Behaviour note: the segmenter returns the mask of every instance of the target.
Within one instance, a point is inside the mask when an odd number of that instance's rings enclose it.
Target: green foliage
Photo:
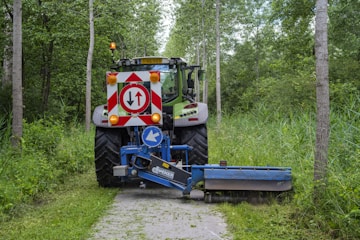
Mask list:
[[[89,28],[88,5],[86,1],[23,1],[23,56],[24,116],[30,122],[39,119],[45,114],[53,116],[57,119],[69,121],[75,118],[80,120],[84,119],[85,101],[86,59],[88,51]],[[111,63],[111,55],[108,47],[111,40],[117,41],[121,57],[131,57],[147,55],[156,55],[158,47],[158,41],[155,37],[160,28],[160,16],[161,12],[158,1],[147,1],[143,0],[129,1],[95,1],[94,5],[95,17],[95,31],[96,37],[93,64],[93,85],[92,92],[94,96],[94,103],[98,105],[104,103],[107,99],[103,95],[105,74]],[[11,89],[0,86],[0,111],[11,109]],[[9,40],[6,35],[0,34],[1,52]],[[1,33],[5,32],[6,27],[11,28],[10,23],[4,22]],[[2,20],[5,12],[1,12]]]
[[[10,130],[11,130],[10,126],[11,118],[8,118],[6,115],[2,116],[0,115],[0,151],[6,149],[4,148],[8,147],[6,143],[7,143],[7,141],[10,137],[11,133]]]
[[[292,71],[294,72],[278,74],[282,68],[280,60],[275,61],[270,65],[266,66],[263,62],[260,67],[261,74],[257,76],[254,66],[246,65],[245,62],[249,63],[249,59],[243,61],[235,61],[238,65],[233,64],[228,64],[223,67],[225,74],[223,75],[222,98],[223,111],[231,113],[241,111],[250,111],[257,108],[260,105],[265,105],[270,110],[282,111],[285,115],[291,109],[306,109],[310,110],[314,108],[315,98],[315,76],[313,70],[313,58],[305,58],[303,61],[304,68]],[[209,100],[209,107],[212,112],[215,105],[215,97],[213,94]],[[244,57],[255,55],[245,51]]]
[[[92,132],[84,134],[85,129],[76,127],[71,127],[73,128],[69,129],[71,134],[62,138],[57,147],[58,152],[57,154],[55,166],[57,169],[61,169],[62,175],[66,176],[75,173],[83,173],[89,167],[89,163],[92,163],[94,159],[94,155],[93,151],[94,147],[94,143],[93,139]]]
[[[224,117],[220,126],[216,125],[215,118],[211,118],[208,126],[209,132],[209,162],[216,163],[222,159],[227,160],[229,165],[259,166],[288,166],[292,168],[294,191],[293,200],[282,207],[275,206],[261,207],[244,205],[234,206],[228,205],[224,207],[230,226],[239,238],[249,231],[249,239],[265,238],[270,235],[272,239],[356,239],[360,238],[359,223],[360,196],[359,191],[360,176],[358,172],[360,155],[360,137],[358,124],[360,115],[359,98],[355,98],[344,108],[339,108],[331,113],[331,135],[329,151],[329,161],[327,183],[319,204],[315,206],[313,200],[313,190],[314,186],[313,177],[314,155],[316,118],[313,112],[301,112],[294,109],[285,114],[281,111],[276,111],[263,105],[258,105],[256,109],[248,113],[236,113]],[[276,217],[268,217],[269,213]],[[279,210],[281,215],[276,215]]]
[[[312,200],[312,179],[315,118],[313,113],[315,99],[315,71],[313,24],[315,1],[277,0],[270,3],[266,1],[240,1],[222,0],[221,19],[222,42],[221,51],[222,104],[224,112],[233,114],[224,120],[222,126],[215,127],[215,122],[210,120],[209,127],[217,130],[209,133],[210,155],[211,161],[228,158],[233,165],[277,165],[292,166],[295,179],[294,215],[298,223],[297,228],[305,227],[311,230],[318,228],[336,238],[359,238],[359,175],[356,171],[359,167],[359,114],[360,64],[359,1],[353,0],[346,1],[332,0],[329,5],[329,36],[330,80],[332,108],[332,121],[327,190],[322,197],[321,207],[315,209]],[[92,158],[93,145],[88,142],[90,138],[74,125],[69,127],[74,119],[80,121],[84,118],[86,56],[88,48],[88,22],[87,3],[83,1],[36,1],[24,0],[23,8],[24,95],[25,117],[27,121],[24,125],[23,152],[19,153],[9,147],[10,129],[11,86],[0,86],[0,213],[10,213],[21,203],[36,197],[39,193],[50,190],[67,175],[84,171]],[[163,41],[154,37],[162,25],[160,16],[161,10],[159,1],[136,0],[124,1],[105,0],[95,2],[95,26],[96,40],[93,64],[92,103],[96,106],[105,102],[104,83],[104,74],[110,62],[109,41],[114,39],[118,44],[117,57],[130,57],[156,54],[159,41]],[[215,105],[215,10],[213,1],[176,0],[176,21],[165,50],[165,55],[186,57],[193,62],[206,50],[207,75],[209,82],[209,101],[210,111]],[[11,23],[5,20],[1,26],[0,42],[2,54],[9,41],[9,36],[4,34]],[[6,2],[0,2],[3,9]],[[4,10],[0,14],[4,20]],[[45,114],[53,118],[43,118]]]
[[[11,99],[12,84],[8,84],[8,85],[0,87],[0,117],[5,117],[9,115],[10,115],[11,109],[11,104],[9,101],[9,99]]]
[[[41,119],[32,123],[24,123],[23,140],[23,148],[25,153],[31,152],[40,153],[44,154],[50,158],[56,155],[57,151],[57,146],[63,135],[63,130],[64,126],[60,123],[50,119]]]
[[[323,215],[323,221],[326,221],[327,226],[335,237],[340,237],[344,239],[360,238],[360,231],[358,227],[360,224],[360,190],[359,186],[360,180],[360,175],[358,171],[360,164],[360,131],[358,123],[360,118],[359,98],[341,112],[332,112],[331,121],[332,125],[331,130],[331,139],[330,144],[328,174],[328,180],[325,192],[320,205],[321,207],[315,210],[317,213]]]
[[[24,133],[22,141],[22,152],[11,148],[9,142],[9,136],[5,138],[0,153],[0,219],[5,218],[9,214],[17,214],[19,205],[35,199],[40,194],[44,192],[51,191],[58,183],[63,181],[66,177],[75,173],[81,173],[90,167],[93,159],[93,144],[89,142],[89,133],[85,133],[84,129],[77,125],[72,127],[66,126],[56,121],[43,119],[32,123],[24,123]]]
[[[3,213],[9,213],[21,203],[28,201],[35,197],[38,193],[45,191],[50,190],[53,184],[54,176],[53,172],[51,170],[51,164],[42,153],[28,153],[20,154],[10,149],[1,153],[1,163],[3,167],[1,172],[0,183],[1,188],[0,195],[0,218],[4,217]]]
[[[311,11],[312,2],[307,2],[305,7],[303,3],[301,8],[297,9],[297,15],[286,15],[287,10],[294,10],[290,6],[299,4],[293,1],[275,1],[271,7],[267,1],[247,1],[243,3],[234,3],[232,11],[236,12],[241,26],[238,30],[234,25],[233,30],[237,32],[236,43],[228,55],[222,53],[221,74],[221,88],[222,108],[224,112],[249,111],[259,105],[265,104],[272,109],[282,109],[285,113],[289,108],[312,109],[315,96],[315,61],[312,50],[314,43],[312,32],[309,23],[313,15]],[[210,111],[215,105],[215,64],[209,63],[210,90],[209,99]],[[278,7],[280,3],[289,6],[285,9]]]
[[[358,239],[360,236],[360,232],[358,227],[360,223],[359,213],[360,205],[359,189],[360,177],[358,171],[360,164],[359,160],[360,156],[359,145],[360,141],[358,124],[360,113],[357,106],[357,110],[349,109],[348,113],[344,112],[340,115],[332,111],[331,120],[332,124],[329,157],[328,175],[327,177],[326,190],[320,198],[320,202],[315,207],[312,201],[313,195],[312,188],[313,186],[312,179],[306,179],[306,177],[302,179],[303,185],[297,191],[295,202],[299,208],[297,217],[301,220],[300,223],[309,228],[319,228],[328,233],[335,239]],[[310,175],[305,172],[301,175]]]
[[[316,208],[312,201],[313,179],[313,168],[315,132],[315,117],[313,113],[301,112],[290,112],[285,115],[281,112],[271,110],[263,106],[246,114],[240,113],[224,117],[221,126],[216,126],[215,118],[211,118],[208,126],[209,132],[209,150],[210,162],[215,163],[222,159],[228,160],[228,165],[255,165],[288,166],[292,167],[294,190],[294,199],[284,205],[254,206],[246,204],[220,206],[227,217],[229,226],[235,237],[241,237],[246,233],[249,239],[256,239],[270,237],[274,239],[327,239],[331,238],[346,239],[356,239],[360,237],[358,226],[359,222],[360,191],[359,187],[360,175],[358,174],[360,153],[359,148],[360,143],[358,123],[360,115],[359,107],[359,100],[350,103],[348,108],[331,114],[332,131],[329,156],[328,182],[320,204]],[[26,146],[22,155],[10,150],[1,154],[1,167],[6,166],[0,175],[0,195],[1,217],[5,219],[4,213],[19,213],[19,204],[34,198],[44,191],[52,191],[59,182],[65,181],[66,177],[77,172],[83,172],[89,168],[92,157],[93,145],[88,142],[92,139],[88,134],[84,134],[81,127],[70,127],[59,132],[61,136],[56,150],[48,151],[56,154],[50,158],[43,154],[49,147],[30,152]],[[58,226],[69,227],[60,223],[63,218],[75,216],[69,212],[60,210],[61,214],[54,214],[51,221]],[[34,131],[44,131],[43,127],[44,123],[40,122],[32,126],[24,125]],[[51,141],[55,136],[45,137],[43,133],[38,135],[44,141]],[[25,135],[24,142],[30,147],[30,141]],[[55,122],[46,128],[54,127],[55,133],[57,128]],[[37,234],[29,228],[30,234]],[[71,197],[72,202],[76,201]]]
[[[248,165],[252,166],[256,165],[283,166],[294,166],[295,175],[303,172],[301,164],[295,165],[292,163],[305,163],[304,159],[311,159],[312,152],[309,153],[309,148],[313,148],[313,136],[314,118],[310,115],[305,115],[301,117],[295,112],[284,115],[281,112],[269,110],[265,107],[256,110],[248,114],[242,114],[236,113],[225,118],[221,126],[215,126],[215,122],[210,121],[209,125],[209,129],[217,129],[209,132],[209,136],[210,161],[214,162],[220,159],[224,159],[229,161],[229,165]],[[214,148],[214,152],[210,151]]]
[[[228,226],[233,235],[233,239],[242,239],[245,235],[247,240],[269,239],[276,240],[280,240],[284,239],[291,240],[297,240],[301,239],[306,240],[326,240],[330,238],[328,236],[317,229],[305,229],[298,226],[297,220],[293,217],[292,212],[293,210],[291,205],[280,205],[276,204],[268,205],[256,205],[256,206],[245,203],[241,203],[235,207],[228,204],[224,204],[219,207],[226,214],[228,221]]]
[[[315,1],[276,0],[270,3],[266,1],[239,1],[227,0],[221,2],[221,59],[222,103],[225,112],[248,111],[260,104],[266,102],[274,108],[313,108],[314,91],[312,83],[314,76],[314,57],[313,22]],[[24,53],[24,107],[25,118],[30,122],[42,117],[45,113],[67,122],[75,118],[82,120],[84,116],[85,74],[86,68],[85,63],[88,46],[88,21],[87,2],[81,1],[23,1],[23,17]],[[152,0],[120,1],[109,0],[95,2],[95,28],[96,38],[93,65],[92,100],[93,107],[104,103],[104,74],[110,63],[109,40],[118,42],[116,57],[128,57],[157,54],[158,43],[166,40],[158,33],[165,24],[161,17],[163,9],[160,1]],[[176,18],[163,55],[187,57],[192,63],[202,58],[205,50],[209,84],[209,106],[215,106],[215,10],[214,1],[174,1],[172,6],[175,11],[170,18]],[[359,39],[358,2],[353,0],[344,2],[335,0],[329,6],[329,28],[330,82],[335,85],[336,94],[334,99],[340,100],[348,94],[349,86],[356,91],[360,90]],[[0,108],[8,112],[11,107],[10,97],[11,89],[0,89]],[[3,49],[9,41],[8,37],[2,33],[0,40]],[[2,28],[4,33],[10,23],[4,21]]]
[[[360,5],[359,1],[353,0],[344,1],[332,0],[329,9],[329,17],[331,20],[329,24],[330,61],[331,65],[330,72],[341,72],[342,77],[334,77],[335,80],[341,79],[343,83],[355,80],[358,88],[360,83],[359,77],[360,40],[360,22],[358,17],[360,13]]]
[[[30,239],[87,239],[93,225],[108,207],[111,203],[118,189],[109,189],[99,188],[96,182],[93,169],[83,174],[67,177],[65,183],[55,188],[52,194],[43,194],[36,204],[27,204],[22,206],[22,215],[7,221],[0,221],[0,236],[4,239],[17,239],[21,240]]]
[[[205,61],[213,61],[215,54],[215,44],[216,40],[215,25],[215,1],[205,1],[191,0],[181,1],[175,0],[176,6],[175,13],[176,19],[173,27],[171,30],[169,40],[166,45],[163,55],[169,57],[185,57],[188,61],[197,62],[197,56],[202,60],[204,48],[208,57]],[[224,33],[222,36],[223,45],[221,50],[226,51],[232,49],[234,41],[233,40],[234,36],[232,34],[233,28],[237,23],[238,19],[234,10],[238,6],[230,0],[221,2],[221,10],[222,14],[220,20],[221,29]]]
[[[269,78],[264,79],[260,79],[258,83],[256,83],[254,87],[244,94],[244,98],[242,99],[244,103],[253,104],[257,102],[257,99],[260,103],[264,103],[270,109],[278,109],[283,113],[289,112],[289,109],[310,109],[314,106],[315,98],[315,81],[314,76],[307,73],[300,72],[299,75],[285,75],[279,79]]]

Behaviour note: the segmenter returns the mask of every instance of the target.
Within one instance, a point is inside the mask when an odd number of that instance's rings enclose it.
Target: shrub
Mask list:
[[[2,161],[8,165],[4,168],[0,176],[0,216],[4,213],[8,213],[19,204],[30,200],[37,196],[41,192],[50,190],[53,186],[54,182],[54,176],[51,170],[51,167],[44,155],[37,153],[20,153],[17,151],[10,148],[1,154]]]
[[[94,149],[93,132],[85,133],[84,128],[74,128],[76,127],[70,129],[70,135],[63,137],[59,143],[57,151],[58,151],[55,164],[57,168],[61,168],[64,174],[75,173],[81,173],[85,171],[93,163],[94,155]]]
[[[64,133],[63,124],[52,120],[41,119],[31,123],[24,123],[23,132],[23,149],[28,152],[39,152],[44,153],[48,158],[52,157],[56,155],[57,147]]]

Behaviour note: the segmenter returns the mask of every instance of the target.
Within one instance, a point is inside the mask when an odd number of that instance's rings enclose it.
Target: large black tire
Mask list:
[[[121,178],[113,176],[113,167],[121,164],[120,157],[120,149],[122,145],[126,144],[128,139],[128,135],[125,129],[104,128],[96,127],[95,144],[95,163],[96,173],[97,179],[99,186],[106,187],[116,187],[121,186]]]
[[[207,130],[206,125],[202,124],[204,125],[200,125],[183,128],[179,128],[175,131],[178,133],[176,134],[180,136],[180,144],[185,144],[189,146],[193,147],[193,150],[189,151],[189,157],[188,161],[189,165],[203,165],[208,163],[208,145]],[[184,157],[183,160],[185,161]]]

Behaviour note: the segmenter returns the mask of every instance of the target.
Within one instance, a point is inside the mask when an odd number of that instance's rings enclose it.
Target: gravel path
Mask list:
[[[203,240],[225,240],[232,239],[226,228],[226,224],[221,214],[216,209],[216,205],[207,204],[202,201],[203,195],[202,191],[192,191],[189,199],[182,199],[182,192],[172,189],[166,188],[152,184],[147,184],[146,188],[142,189],[135,187],[122,189],[115,199],[113,204],[108,211],[105,217],[95,226],[94,234],[90,240],[105,239],[148,240],[168,240],[179,239],[186,240],[190,239]]]

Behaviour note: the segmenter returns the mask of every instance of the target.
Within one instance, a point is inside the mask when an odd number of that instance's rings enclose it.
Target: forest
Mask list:
[[[288,133],[297,122],[296,137],[282,145],[293,144],[295,159],[306,159],[307,163],[287,163],[302,166],[294,170],[297,190],[292,203],[298,211],[297,215],[304,226],[310,228],[315,225],[334,239],[360,239],[360,175],[358,171],[360,164],[360,2],[356,0],[328,0],[328,31],[330,110],[330,134],[328,188],[316,209],[311,201],[312,181],[308,179],[312,170],[316,108],[315,39],[315,0],[221,0],[220,19],[220,40],[221,99],[225,125],[241,125],[240,120],[248,121],[247,128],[258,120],[270,124],[279,123],[283,134]],[[88,146],[75,146],[65,140],[72,136],[80,137],[85,120],[86,64],[89,45],[89,2],[76,0],[22,0],[22,74],[24,135],[22,141],[23,149],[21,153],[14,152],[10,147],[12,111],[12,50],[13,1],[1,1],[0,58],[2,62],[0,92],[0,219],[6,219],[19,203],[36,198],[38,193],[49,190],[66,175],[83,172],[92,162],[92,152],[87,152],[81,158],[78,151]],[[106,0],[94,0],[95,45],[92,66],[91,105],[92,109],[106,100],[105,74],[111,64],[110,41],[116,41],[118,48],[115,58],[130,58],[144,56],[182,57],[191,63],[200,65],[206,72],[206,78],[199,88],[198,100],[207,102],[213,119],[216,112],[216,11],[215,0],[126,0],[122,1]],[[35,164],[40,165],[36,176],[26,175],[23,168],[13,168],[16,161],[20,163],[23,158],[29,159],[22,165],[35,170]],[[48,170],[55,164],[58,170],[54,173]],[[244,128],[231,131],[247,132]],[[307,152],[298,146],[306,145]],[[13,184],[7,184],[10,179],[15,179]],[[203,88],[206,81],[208,88]]]
[[[287,112],[291,109],[310,109],[314,107],[315,98],[314,17],[314,1],[293,1],[289,0],[263,1],[229,1],[222,2],[221,17],[221,71],[223,111],[226,113],[245,112],[264,104],[270,108]],[[193,63],[198,63],[206,69],[209,82],[209,91],[208,98],[210,109],[215,100],[215,6],[213,1],[175,1],[167,7],[163,7],[159,1],[138,1],[111,1],[95,2],[94,10],[95,32],[95,50],[93,63],[92,106],[100,105],[104,98],[104,73],[111,63],[108,45],[110,41],[116,41],[120,49],[118,58],[126,58],[148,55],[181,56]],[[84,118],[85,73],[89,39],[88,8],[86,1],[23,1],[23,58],[24,118],[30,122],[46,116],[53,116],[57,119],[71,120]],[[335,110],[350,103],[359,90],[359,27],[357,1],[331,1],[329,9],[329,53],[331,96],[332,105]],[[11,113],[11,92],[8,88],[11,81],[11,30],[12,22],[11,3],[6,4],[1,12],[3,21],[0,38],[2,63],[1,102],[2,116]],[[171,30],[168,37],[165,33],[165,29]]]

